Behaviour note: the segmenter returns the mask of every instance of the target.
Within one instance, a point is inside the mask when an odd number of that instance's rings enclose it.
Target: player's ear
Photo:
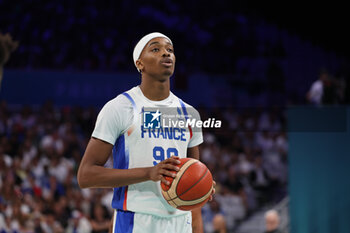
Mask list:
[[[142,72],[144,68],[144,66],[143,62],[139,59],[136,61],[136,65],[138,69]]]

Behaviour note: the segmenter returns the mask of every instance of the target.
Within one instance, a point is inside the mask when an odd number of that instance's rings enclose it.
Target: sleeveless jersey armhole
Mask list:
[[[136,124],[136,117],[134,116],[137,116],[137,108],[136,104],[134,100],[128,93],[125,92],[121,94],[123,95],[131,102],[133,109],[133,119],[131,124],[127,127],[126,128],[126,129],[121,132],[121,134],[125,134],[127,131],[128,135],[128,136],[133,132],[136,125],[135,122]]]

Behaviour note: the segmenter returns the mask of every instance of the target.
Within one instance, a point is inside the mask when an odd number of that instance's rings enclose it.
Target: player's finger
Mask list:
[[[165,163],[179,164],[182,163],[178,160],[180,159],[176,159],[172,157],[169,158],[163,161]]]
[[[209,198],[209,201],[212,201],[213,199],[213,195],[215,194],[215,190],[214,186],[213,186],[211,194]]]
[[[161,171],[160,169],[160,173],[164,176],[168,176],[174,178],[176,177],[176,173],[170,171],[166,169],[162,169]]]
[[[178,156],[174,156],[174,155],[170,157],[165,160],[174,159],[179,160],[181,158]]]
[[[164,164],[160,167],[163,169],[172,170],[177,171],[181,170],[176,166],[171,164]]]
[[[167,185],[170,185],[170,182],[168,181],[163,177],[162,176],[161,182]]]

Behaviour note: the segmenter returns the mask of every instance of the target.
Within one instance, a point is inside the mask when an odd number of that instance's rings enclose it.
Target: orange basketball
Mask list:
[[[163,196],[168,203],[172,206],[178,209],[183,210],[191,210],[203,206],[208,200],[212,192],[213,186],[213,181],[211,173],[205,164],[204,164],[198,160],[190,158],[183,158],[179,159],[181,164],[177,165],[180,169],[177,173],[176,177],[174,178],[166,176],[165,178],[171,183],[168,185],[161,183],[162,192]]]

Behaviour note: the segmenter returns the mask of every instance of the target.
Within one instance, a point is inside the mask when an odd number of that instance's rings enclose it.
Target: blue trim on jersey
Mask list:
[[[125,137],[126,136],[122,135],[117,139],[117,141],[113,148],[113,167],[116,169],[128,169],[129,167],[129,153],[128,148],[125,147]],[[112,201],[112,207],[115,209],[123,209],[123,205],[125,196],[125,190],[128,186],[124,186],[122,187],[114,188],[114,193]]]
[[[182,113],[179,107],[177,107],[177,111],[180,116]]]
[[[132,98],[128,93],[124,92],[123,95],[127,97],[130,101],[131,102],[134,109],[136,110],[136,104]]]
[[[127,148],[125,146],[125,135],[123,134],[117,139],[116,143],[113,148],[113,155],[114,159],[113,163],[113,167],[119,169],[128,169],[129,163],[129,152]]]
[[[115,229],[113,233],[132,233],[134,225],[134,212],[119,210],[117,210],[117,213],[115,225]]]
[[[184,103],[180,98],[179,101],[181,106],[186,120],[188,119],[188,113],[186,107]]]

